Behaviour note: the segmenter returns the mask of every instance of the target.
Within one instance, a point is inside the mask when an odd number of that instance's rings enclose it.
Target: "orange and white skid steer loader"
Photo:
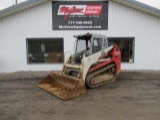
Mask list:
[[[76,38],[75,53],[65,57],[63,68],[61,74],[56,73],[52,72],[38,84],[39,87],[56,96],[64,100],[66,100],[80,95],[85,93],[86,91],[86,86],[90,88],[95,88],[114,81],[116,80],[117,76],[121,69],[121,52],[119,48],[116,44],[109,46],[108,45],[107,37],[104,35],[88,33],[86,34],[73,36]]]

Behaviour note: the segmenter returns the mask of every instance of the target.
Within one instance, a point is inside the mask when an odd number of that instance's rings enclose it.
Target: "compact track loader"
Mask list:
[[[56,96],[64,100],[66,100],[80,95],[85,93],[86,91],[86,87],[93,88],[101,86],[108,83],[113,82],[116,80],[117,76],[121,69],[121,52],[119,48],[116,44],[109,46],[108,47],[108,42],[106,36],[104,35],[88,33],[86,34],[73,36],[76,38],[75,53],[68,56],[66,54],[63,67],[62,72],[61,74],[55,73],[51,73],[38,84],[39,87]]]

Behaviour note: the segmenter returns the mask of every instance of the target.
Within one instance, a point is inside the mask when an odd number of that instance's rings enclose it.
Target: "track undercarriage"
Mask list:
[[[115,66],[116,68],[115,64],[111,64],[107,66],[106,66],[103,68],[99,70],[93,71],[93,72],[88,74],[86,78],[86,84],[89,88],[93,88],[101,86],[115,81],[117,77],[116,69]]]

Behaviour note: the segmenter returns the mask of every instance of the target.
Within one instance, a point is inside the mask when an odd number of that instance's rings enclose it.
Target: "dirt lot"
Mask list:
[[[127,71],[123,71],[118,77],[117,81],[113,83],[94,89],[88,89],[86,94],[68,101],[63,101],[51,95],[37,87],[38,82],[49,72],[35,72],[37,73],[29,72],[20,72],[8,74],[4,74],[0,73],[0,120],[160,120],[160,71],[146,71],[144,72],[140,71],[132,72]]]

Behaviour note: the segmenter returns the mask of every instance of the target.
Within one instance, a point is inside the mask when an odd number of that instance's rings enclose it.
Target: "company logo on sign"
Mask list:
[[[67,19],[69,16],[74,15],[100,15],[102,10],[102,5],[61,5],[59,6],[58,15],[64,15],[64,19]]]

